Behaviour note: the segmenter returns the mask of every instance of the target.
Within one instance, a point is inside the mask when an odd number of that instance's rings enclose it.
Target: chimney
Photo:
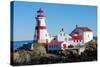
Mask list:
[[[76,28],[78,28],[78,25],[76,25]]]
[[[63,31],[64,31],[63,27],[62,30]]]

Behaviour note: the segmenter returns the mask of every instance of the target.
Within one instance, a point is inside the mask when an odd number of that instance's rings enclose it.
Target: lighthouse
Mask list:
[[[45,20],[45,17],[43,13],[44,11],[40,8],[37,12],[36,21],[35,34],[35,35],[34,39],[39,43],[48,43],[49,41],[50,36],[49,35],[47,31]]]

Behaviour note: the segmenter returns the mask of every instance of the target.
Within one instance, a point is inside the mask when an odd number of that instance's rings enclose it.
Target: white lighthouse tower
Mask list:
[[[39,43],[48,43],[50,39],[50,37],[47,31],[46,25],[45,22],[45,16],[43,14],[44,11],[40,8],[37,12],[36,20],[37,24],[35,28],[36,32],[35,33],[35,40]]]

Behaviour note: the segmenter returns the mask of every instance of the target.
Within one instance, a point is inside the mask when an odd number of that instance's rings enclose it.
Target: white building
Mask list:
[[[88,42],[92,40],[93,40],[93,34],[92,30],[87,27],[78,27],[76,24],[76,28],[72,31],[70,35],[72,36],[73,44],[78,45],[83,45]]]
[[[65,32],[64,31],[63,27],[57,35],[57,41],[65,41],[69,44],[67,45],[71,45],[72,41],[71,40],[72,37],[68,34]]]
[[[92,30],[87,27],[78,27],[76,24],[76,28],[72,31],[70,35],[64,32],[64,29],[63,29],[59,32],[57,36],[57,40],[58,42],[61,41],[66,41],[68,44],[68,46],[72,45],[75,46],[79,46],[83,45],[88,42],[92,40],[93,40],[93,34]]]

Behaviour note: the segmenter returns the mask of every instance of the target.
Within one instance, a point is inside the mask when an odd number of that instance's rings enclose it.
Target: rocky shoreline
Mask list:
[[[44,64],[49,64],[60,63],[64,63],[77,62],[82,62],[93,61],[97,61],[97,56],[96,51],[92,51],[90,52],[85,52],[80,55],[75,54],[77,55],[74,54],[70,54],[66,56],[58,55],[50,54],[49,56],[49,54],[45,56],[32,56],[34,57],[30,56],[32,54],[27,55],[29,56],[25,55],[23,59],[24,59],[23,61],[21,57],[20,57],[17,59],[21,61],[17,62],[16,63],[17,60],[12,61],[15,62],[12,64],[16,66],[17,65],[31,65]]]
[[[85,48],[85,51],[80,54],[80,55],[76,53],[67,51],[65,51],[61,53],[55,52],[53,50],[53,54],[52,52],[48,52],[45,47],[41,46],[39,46],[33,50],[32,51],[23,49],[18,49],[12,52],[11,53],[12,56],[11,57],[12,61],[11,59],[11,64],[15,66],[26,65],[32,65],[47,64],[61,63],[65,63],[80,62],[95,61],[97,61],[97,46],[96,42],[94,46],[93,43],[88,43]]]

